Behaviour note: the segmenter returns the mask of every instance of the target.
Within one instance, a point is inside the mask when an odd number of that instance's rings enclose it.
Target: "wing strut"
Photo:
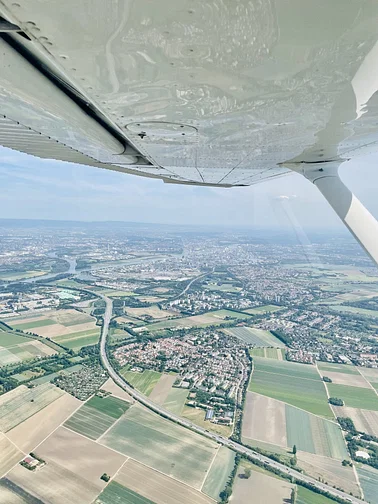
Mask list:
[[[290,163],[284,165],[301,174],[315,185],[323,195],[346,226],[354,236],[374,262],[378,265],[378,222],[373,216],[362,204],[358,199],[341,180],[339,176],[338,171],[340,164],[339,160],[334,162],[314,163]]]

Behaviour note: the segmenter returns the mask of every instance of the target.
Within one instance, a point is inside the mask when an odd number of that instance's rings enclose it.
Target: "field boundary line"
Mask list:
[[[34,451],[43,443],[53,434],[54,434],[57,429],[64,426],[63,424],[80,409],[85,402],[83,403],[81,403],[73,412],[52,431],[40,442],[30,451]],[[66,394],[68,394],[67,391]]]
[[[1,432],[0,434],[2,434],[15,448],[26,456],[27,455],[29,454],[27,453],[15,444],[6,434],[7,433]]]
[[[131,458],[127,456],[123,463],[121,465],[115,473],[110,479],[110,481],[115,480],[116,477],[123,467],[130,459]],[[105,486],[104,489],[106,488]],[[102,444],[101,446],[103,446]]]
[[[365,376],[360,372],[358,367],[356,366],[358,372],[368,384],[370,389],[371,388],[374,391],[377,396],[378,396],[378,392],[377,391],[371,384]],[[364,408],[359,408],[362,409]]]
[[[220,445],[216,448],[215,454],[207,470],[204,478],[201,485],[200,490],[202,493],[202,489],[204,485],[206,480],[209,475],[211,468],[218,454],[220,449]]]
[[[112,423],[97,439],[96,441],[100,441],[101,438],[107,434],[109,430],[115,426],[122,418],[126,412],[123,412],[121,416]],[[128,409],[130,409],[129,407]]]
[[[6,477],[10,471],[11,472],[15,467],[19,466],[18,465],[24,457],[28,455],[28,454],[15,445],[15,443],[7,437],[5,433],[1,432],[0,434],[3,434],[6,439],[20,452],[23,454],[22,458],[17,460],[17,462],[9,469],[2,474],[0,476],[2,478]]]

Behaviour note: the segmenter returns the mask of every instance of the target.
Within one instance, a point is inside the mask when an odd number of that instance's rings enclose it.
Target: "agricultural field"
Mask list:
[[[291,447],[295,444],[298,450],[300,450],[341,460],[348,458],[348,454],[340,427],[336,423],[331,422],[288,405],[286,405],[286,425],[288,446]]]
[[[86,331],[92,331],[99,328],[96,325],[96,319],[86,313],[72,309],[51,311],[39,314],[37,317],[32,317],[22,318],[18,317],[7,319],[7,323],[16,329],[37,334],[43,337],[48,337],[54,340],[60,336],[69,335],[76,333],[83,333]]]
[[[45,460],[57,464],[67,470],[80,475],[80,477],[101,489],[107,484],[100,479],[102,474],[106,473],[110,475],[115,475],[126,459],[124,455],[99,444],[63,427],[58,427],[43,443],[38,446],[37,454]]]
[[[163,405],[164,408],[178,415],[181,415],[183,409],[189,392],[188,390],[179,388],[172,388],[169,393]]]
[[[343,406],[344,407],[333,407],[336,414],[338,416],[351,418],[358,432],[362,432],[378,437],[378,411],[367,410],[347,407]]]
[[[283,310],[285,307],[273,305],[264,305],[257,307],[251,308],[244,310],[245,313],[254,314],[259,314],[272,313],[274,312]]]
[[[347,313],[345,314],[363,315],[361,316],[377,319],[378,317],[378,311],[376,310],[365,309],[352,306],[334,305],[330,305],[329,308],[332,312],[340,313],[342,314]]]
[[[26,494],[21,488],[19,494],[16,493],[17,490],[13,491],[12,488],[16,486],[11,482],[5,478],[1,478],[0,481],[0,502],[11,504],[40,504],[40,501],[29,494]],[[23,493],[23,495],[20,494]]]
[[[249,392],[247,392],[246,404],[243,417],[242,432],[243,439],[248,440],[248,444],[252,444],[255,440],[272,444],[270,451],[274,451],[275,445],[291,449],[295,443],[299,450],[334,458],[341,460],[348,457],[347,451],[341,430],[337,424],[284,403],[270,398]]]
[[[287,447],[286,423],[285,408],[285,403],[268,397],[251,392],[247,392],[243,416],[242,431],[243,440],[246,438],[250,440],[257,440],[279,446]]]
[[[277,399],[312,413],[331,418],[334,418],[328,404],[328,400],[323,383],[316,370],[315,366],[254,357],[254,369],[248,389],[249,391],[258,393],[272,398]]]
[[[378,504],[378,470],[369,467],[363,466],[359,466],[361,467],[357,467],[357,471],[359,478],[364,494],[365,499],[372,504]]]
[[[156,304],[151,306],[138,308],[126,307],[125,312],[127,315],[141,319],[163,319],[174,316],[177,316],[177,313],[168,310],[164,310],[160,309]]]
[[[333,372],[328,372],[324,375],[331,379],[333,384],[340,385],[345,385],[355,387],[360,387],[364,388],[371,389],[371,388],[368,382],[362,375],[358,374],[359,375],[345,373]]]
[[[77,350],[84,346],[92,345],[98,342],[100,333],[100,329],[96,324],[96,319],[88,314],[72,309],[49,311],[37,317],[8,319],[7,323],[16,329],[37,334],[42,337],[46,337],[50,338],[57,343],[71,349]]]
[[[27,331],[26,332],[36,328],[43,327],[56,324],[55,320],[54,320],[47,318],[40,318],[34,319],[34,318],[29,321],[21,322],[11,325],[14,329],[18,330]],[[35,331],[30,331],[33,332]]]
[[[0,280],[9,281],[14,281],[22,279],[34,278],[40,276],[44,275],[48,273],[48,271],[43,271],[27,270],[29,271],[11,272],[0,272]]]
[[[115,481],[111,481],[95,501],[95,504],[113,504],[118,502],[124,504],[156,504],[152,501],[142,496],[120,484]]]
[[[359,367],[361,368],[358,368],[360,372],[365,378],[373,387],[374,389],[378,391],[378,369],[369,368],[365,368]]]
[[[206,494],[215,500],[219,500],[219,495],[226,485],[235,463],[235,453],[226,447],[221,446],[218,451],[212,464],[201,490]]]
[[[235,286],[231,283],[222,283],[220,284],[212,282],[210,282],[205,285],[204,284],[204,289],[212,291],[218,291],[232,293],[237,293],[241,291],[241,287],[237,287]]]
[[[214,501],[202,493],[190,487],[189,486],[137,462],[131,459],[128,459],[116,476],[115,481],[140,495],[145,498],[150,499],[157,504],[213,504]]]
[[[318,360],[317,365],[317,366],[322,375],[323,374],[327,372],[345,373],[346,374],[359,375],[358,369],[354,366],[345,364],[340,364],[324,362],[319,362]]]
[[[281,348],[262,347],[264,348],[253,348],[249,350],[249,354],[253,357],[261,357],[280,360],[280,361],[285,360],[285,350]]]
[[[82,402],[65,392],[62,396],[15,427],[7,432],[7,437],[22,450],[27,453],[29,452],[49,435],[77,409],[79,408]]]
[[[76,351],[85,346],[93,345],[98,343],[100,336],[100,327],[94,327],[96,328],[87,330],[55,337],[54,336],[54,341],[63,346]]]
[[[301,486],[297,486],[298,493],[297,494],[296,504],[334,504],[335,501],[317,493],[311,491]]]
[[[214,326],[223,324],[232,320],[245,319],[253,316],[229,310],[216,310],[218,311],[213,311],[200,315],[174,319],[160,322],[152,323],[147,326],[143,327],[143,329],[152,332],[170,328],[202,327],[206,327],[214,324]]]
[[[0,431],[6,432],[12,429],[65,394],[64,391],[49,383],[46,383],[30,389],[22,385],[5,394],[0,397]]]
[[[101,443],[131,457],[136,460],[192,486],[200,490],[204,478],[214,456],[217,444],[153,414],[135,405],[101,438]]]
[[[120,399],[111,396],[102,398],[95,396],[90,399],[64,423],[65,427],[86,436],[91,439],[98,439],[117,419],[121,417],[124,412],[129,408],[130,404]]]
[[[12,497],[22,495],[25,499],[25,503],[30,504],[40,504],[46,502],[57,504],[71,504],[77,502],[81,504],[91,504],[102,489],[98,486],[85,480],[79,473],[79,467],[76,473],[68,470],[58,464],[48,460],[46,465],[37,471],[31,471],[19,465],[13,468],[11,472],[7,475],[7,479],[11,482],[13,488]]]
[[[19,363],[26,360],[53,355],[58,352],[41,341],[30,338],[24,338],[16,334],[0,332],[0,367],[5,365]],[[13,340],[15,344],[9,344]]]
[[[244,342],[249,345],[254,345],[258,347],[270,347],[283,348],[285,345],[269,331],[264,330],[256,328],[248,327],[234,327],[232,328],[224,329],[224,332],[238,338]]]
[[[253,504],[279,503],[290,502],[291,491],[293,485],[285,481],[256,470],[252,464],[240,464],[235,479],[232,492],[231,501],[240,504],[250,504],[253,498]],[[247,479],[243,477],[244,471],[244,467],[249,467],[251,470],[251,476]]]
[[[300,451],[297,453],[298,465],[300,467],[308,474],[318,480],[320,478],[328,482],[331,486],[335,485],[336,487],[343,488],[347,493],[351,492],[355,495],[359,495],[359,489],[354,472],[352,467],[342,465],[339,460]]]
[[[339,385],[332,383],[327,383],[327,388],[330,396],[342,399],[344,402],[345,406],[355,408],[378,411],[378,398],[374,390],[360,387],[349,386],[345,385]]]
[[[265,348],[253,348],[249,350],[249,354],[253,357],[266,357]]]
[[[132,397],[126,392],[122,389],[110,378],[108,378],[108,380],[102,385],[101,390],[103,390],[112,394],[112,396],[117,397],[126,401],[130,402],[132,401]]]
[[[22,459],[23,453],[2,433],[0,433],[0,478],[15,465],[18,461]]]
[[[144,370],[142,373],[138,372],[134,372],[126,370],[121,370],[120,373],[125,379],[129,383],[135,388],[148,397],[150,395],[161,376],[161,373],[151,370]]]
[[[168,396],[176,379],[176,375],[162,374],[159,379],[149,396],[150,399],[157,403],[161,405],[164,403]]]
[[[108,290],[101,291],[102,294],[111,298],[118,298],[134,296],[136,295],[133,292],[129,291],[116,290],[112,289],[108,289]]]

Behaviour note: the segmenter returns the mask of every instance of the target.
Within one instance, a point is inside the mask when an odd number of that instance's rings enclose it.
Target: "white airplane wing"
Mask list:
[[[90,0],[0,0],[0,144],[36,156],[75,162],[162,179],[167,182],[203,185],[232,186],[250,185],[294,171],[300,172],[316,184],[372,257],[378,262],[376,222],[337,178],[337,168],[343,161],[378,149],[378,2],[374,0]],[[368,236],[362,236],[354,224],[363,218]]]

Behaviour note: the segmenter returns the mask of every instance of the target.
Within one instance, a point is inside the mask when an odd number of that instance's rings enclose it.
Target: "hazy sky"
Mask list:
[[[112,220],[183,224],[216,224],[252,226],[286,226],[299,225],[305,227],[338,228],[342,225],[314,186],[298,175],[291,175],[250,187],[229,189],[185,186],[165,184],[161,181],[62,162],[42,160],[0,147],[0,217],[70,220]],[[375,216],[378,217],[378,155],[360,158],[345,164],[341,171],[342,178]]]

